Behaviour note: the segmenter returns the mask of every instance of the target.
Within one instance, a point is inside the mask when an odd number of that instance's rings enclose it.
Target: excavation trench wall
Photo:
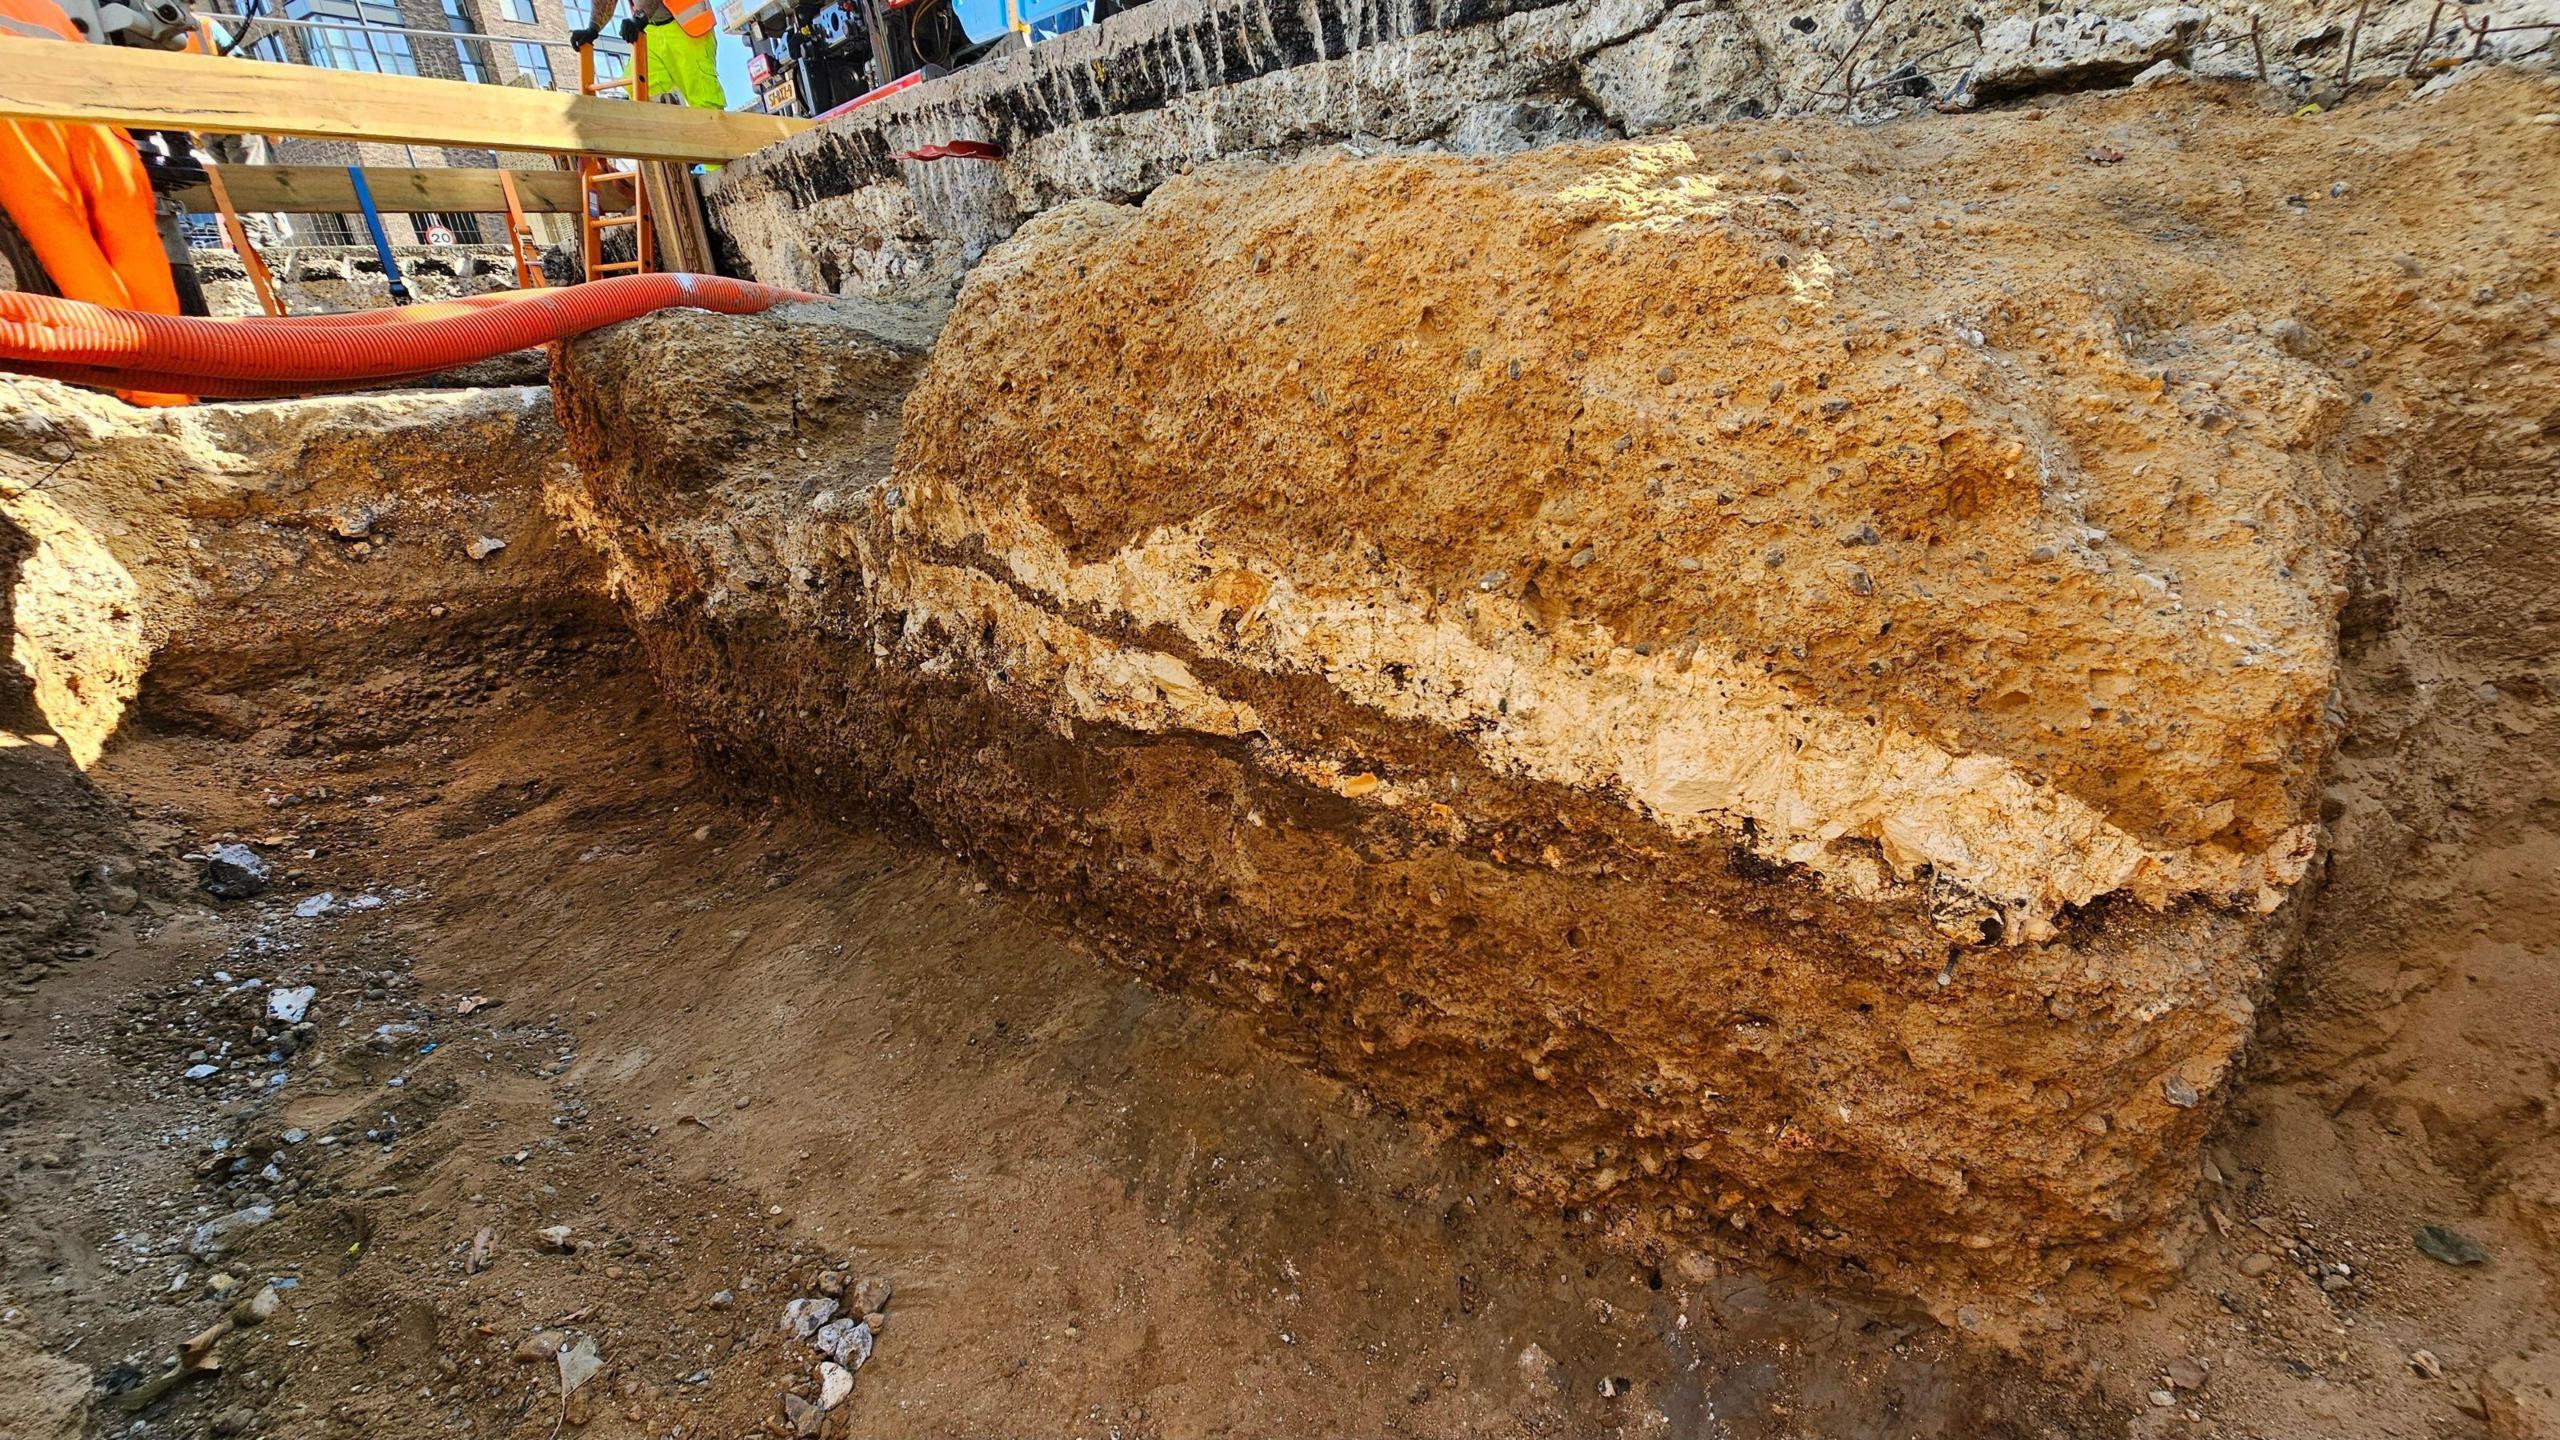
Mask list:
[[[113,745],[139,731],[168,727],[234,740],[328,721],[334,744],[350,750],[410,743],[421,707],[500,693],[574,650],[622,643],[599,563],[553,519],[551,496],[575,485],[544,389],[531,387],[146,410],[46,381],[0,380],[0,776],[0,845],[23,862],[0,867],[0,955],[33,955],[81,935],[114,882],[94,862],[131,849],[125,818],[85,777]]]
[[[2295,0],[2251,7],[2121,5],[2053,11],[2049,5],[1679,0],[1151,0],[1094,27],[927,82],[724,168],[709,190],[711,225],[734,273],[807,290],[876,296],[948,288],[991,245],[1029,217],[1076,198],[1131,202],[1191,168],[1228,159],[1285,160],[1340,144],[1358,151],[1507,152],[1561,141],[1611,139],[1774,115],[1820,114],[1868,122],[1943,105],[1995,104],[2121,84],[2158,62],[2181,74],[2269,79],[2293,104],[2334,102],[2353,32],[2356,76],[2372,81],[2474,54],[2549,69],[2556,31],[2515,27],[2560,20],[2560,0],[2502,0],[2475,15],[2417,0],[2361,5]],[[1001,162],[900,160],[900,155],[957,138],[996,143]]]
[[[84,766],[128,723],[156,720],[240,736],[270,722],[272,707],[330,703],[361,683],[382,656],[433,648],[459,654],[516,649],[526,635],[612,623],[595,557],[562,535],[546,499],[572,481],[546,392],[540,386],[141,411],[51,382],[14,380],[0,386],[0,519],[11,533],[10,658],[44,729]]]
[[[1586,1211],[1631,1248],[1721,1243],[1925,1301],[1950,1320],[2005,1335],[2169,1273],[2194,1229],[2195,1163],[2305,919],[2383,985],[2426,922],[2429,804],[2498,812],[2476,777],[2549,773],[2521,741],[2549,693],[2543,553],[2560,379],[2548,332],[2560,185],[2538,116],[2560,110],[2549,81],[2493,73],[2318,126],[2234,89],[2184,88],[1855,132],[1814,125],[1483,158],[1410,156],[1210,169],[1127,206],[1060,205],[986,257],[951,315],[848,302],[752,319],[669,314],[586,338],[560,356],[553,393],[497,391],[143,413],[32,381],[0,397],[0,474],[16,667],[54,742],[78,756],[138,719],[244,733],[282,707],[355,707],[396,738],[403,695],[365,691],[386,650],[529,653],[608,625],[607,590],[702,749],[738,780],[837,816],[915,829],[1055,907],[1103,955],[1254,1017],[1277,1045],[1489,1150],[1524,1196]],[[2356,839],[2344,908],[2317,905],[2328,821]],[[2363,744],[2338,753],[2341,701],[2364,716]]]
[[[2235,89],[2190,89],[1859,133],[1812,125],[1481,158],[1393,158],[1218,168],[1158,187],[1143,206],[1059,205],[986,257],[941,332],[886,309],[653,318],[571,346],[554,382],[586,488],[576,508],[672,698],[723,766],[834,812],[918,825],[1004,882],[1052,899],[1103,953],[1258,1017],[1278,1043],[1496,1151],[1524,1194],[1599,1214],[1631,1246],[1720,1235],[1996,1330],[2168,1272],[2193,1225],[2194,1164],[2315,881],[2355,546],[2468,377],[2502,376],[2487,407],[2530,432],[2551,366],[2534,312],[2552,276],[2546,246],[2483,259],[2456,228],[2404,227],[2396,260],[2344,241],[2380,217],[2466,213],[2499,235],[2540,234],[2554,196],[2547,163],[2496,199],[2472,185],[2550,104],[2548,83],[2496,74],[2325,132]],[[2251,158],[2205,183],[2196,151],[2220,143]],[[1773,174],[1756,151],[1781,139],[1806,158]]]

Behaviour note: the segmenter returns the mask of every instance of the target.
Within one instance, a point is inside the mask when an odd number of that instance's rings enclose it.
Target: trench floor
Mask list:
[[[94,821],[90,844],[140,857],[139,903],[0,1000],[14,1136],[6,1294],[44,1319],[48,1362],[21,1335],[14,1361],[31,1394],[86,1374],[133,1386],[241,1297],[278,1282],[278,1314],[219,1342],[221,1365],[143,1412],[147,1434],[694,1436],[785,1431],[784,1391],[817,1398],[816,1357],[780,1329],[786,1302],[866,1279],[894,1285],[875,1353],[825,1433],[872,1436],[1945,1434],[2054,1407],[2058,1392],[2018,1363],[1961,1351],[1932,1325],[1691,1258],[1652,1265],[1512,1202],[1474,1157],[1259,1049],[1241,1023],[1106,970],[1028,909],[934,852],[731,796],[699,773],[619,639],[588,637],[525,656],[383,672],[358,693],[278,702],[252,739],[129,730],[87,775],[56,767],[52,802]],[[218,904],[195,891],[192,853],[223,835],[255,840],[280,859],[270,895]],[[260,1029],[267,994],[310,984],[315,1040],[280,1059]],[[196,1225],[258,1202],[278,1213],[218,1259],[186,1253]],[[603,1366],[564,1403],[553,1345],[592,1339]],[[110,1399],[91,1423],[106,1434],[130,1423]]]
[[[78,870],[82,926],[18,958],[0,986],[0,1435],[724,1437],[794,1433],[783,1395],[818,1396],[817,1357],[780,1328],[787,1302],[889,1283],[876,1351],[821,1432],[839,1437],[1544,1436],[2480,1436],[2476,1377],[2551,1313],[2547,1276],[2466,1195],[2475,1180],[2301,1076],[2255,1088],[2205,1179],[2209,1233],[2183,1285],[2016,1357],[1991,1353],[1925,1321],[1701,1256],[1629,1256],[1582,1222],[1515,1204],[1473,1152],[1261,1049],[1241,1022],[1105,969],[1041,914],[933,851],[733,794],[701,771],[622,636],[563,631],[522,650],[432,661],[388,656],[362,684],[263,696],[245,738],[131,726],[83,773],[24,708],[0,711],[0,865]],[[2533,1028],[2548,970],[2477,962],[2437,1066],[2375,1080],[2383,1095],[2461,1083],[2481,1025]],[[269,895],[217,904],[195,888],[204,847],[249,838],[276,861]],[[185,1341],[270,1285],[274,1316],[219,1337],[212,1368],[127,1414]],[[2408,1220],[2434,1215],[2492,1240],[2493,1263],[2456,1270],[2408,1251]],[[275,1213],[217,1255],[188,1253],[201,1225],[260,1203]],[[308,1044],[264,1020],[274,990],[311,985]],[[555,1348],[585,1342],[601,1366],[565,1400]]]

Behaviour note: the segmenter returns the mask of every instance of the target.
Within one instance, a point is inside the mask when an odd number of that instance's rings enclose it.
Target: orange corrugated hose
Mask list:
[[[757,314],[775,305],[823,298],[723,277],[661,273],[618,277],[568,287],[487,295],[423,306],[308,317],[207,319],[140,312],[17,293],[0,293],[0,368],[104,388],[178,388],[195,394],[241,398],[290,396],[364,387],[424,375],[577,334],[664,308],[691,307],[731,314]]]

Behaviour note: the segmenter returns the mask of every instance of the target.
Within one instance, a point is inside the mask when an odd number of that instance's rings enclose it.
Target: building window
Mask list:
[[[540,88],[553,89],[555,84],[547,47],[534,42],[517,42],[512,46],[517,66],[520,72],[534,80]]]
[[[629,57],[626,53],[607,49],[598,44],[593,50],[596,77],[599,81],[618,79],[624,75],[628,67]]]
[[[477,215],[457,213],[428,213],[416,217],[422,238],[428,235],[434,227],[440,226],[452,233],[455,243],[461,245],[477,245],[486,243],[480,219]]]
[[[496,78],[486,43],[478,40],[456,39],[455,46],[457,53],[459,79],[475,83],[488,83]],[[475,35],[479,32],[458,0],[442,0],[442,8],[447,28],[459,35]]]
[[[511,22],[528,24],[535,23],[536,17],[531,0],[499,0],[499,8],[503,18]]]
[[[325,246],[350,246],[356,244],[355,229],[348,216],[334,214],[297,215],[291,223],[304,243]]]
[[[347,28],[307,28],[303,32],[311,64],[344,70],[415,76],[419,73],[406,36],[395,31],[406,23],[399,8],[388,0],[290,0],[286,7],[288,17],[319,22],[349,21]],[[390,32],[366,27],[394,27]]]

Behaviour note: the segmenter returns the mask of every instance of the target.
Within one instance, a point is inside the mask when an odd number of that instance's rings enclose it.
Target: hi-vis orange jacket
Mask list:
[[[0,120],[0,203],[64,297],[98,304],[173,315],[181,310],[168,259],[158,232],[152,195],[135,146],[123,131],[111,126],[30,120]],[[85,44],[63,10],[51,0],[0,0],[0,31]],[[185,397],[127,394],[134,403],[184,403]]]

